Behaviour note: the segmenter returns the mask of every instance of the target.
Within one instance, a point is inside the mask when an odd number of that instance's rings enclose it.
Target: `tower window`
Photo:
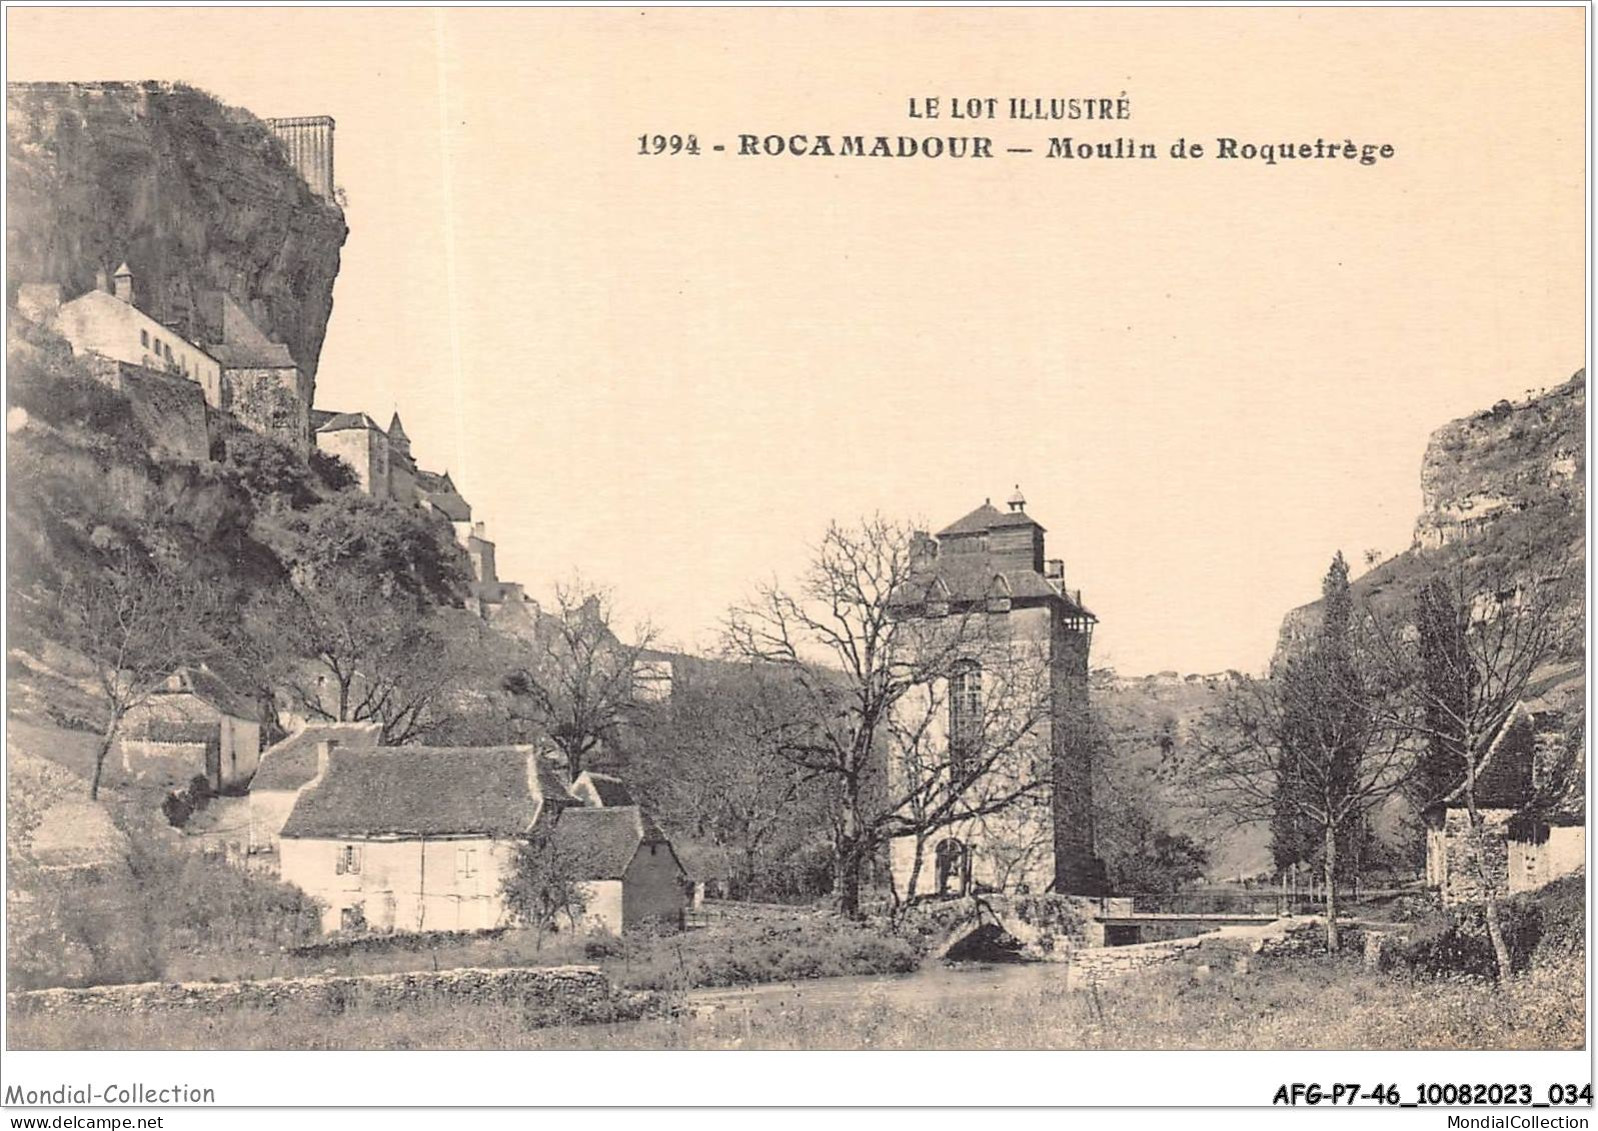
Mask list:
[[[148,347],[150,343],[149,335],[147,329],[140,329],[140,336],[141,346]]]
[[[949,732],[951,772],[956,779],[964,778],[970,772],[982,734],[982,674],[980,664],[967,660],[957,664],[949,679]]]

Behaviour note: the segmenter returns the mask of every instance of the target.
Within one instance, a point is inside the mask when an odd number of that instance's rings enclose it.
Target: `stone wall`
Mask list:
[[[1474,840],[1470,832],[1468,811],[1462,808],[1449,808],[1443,829],[1445,858],[1442,897],[1445,904],[1478,901],[1485,897]],[[1484,809],[1479,811],[1483,822],[1481,837],[1483,843],[1486,873],[1497,894],[1502,895],[1509,891],[1509,855],[1507,843],[1507,826],[1513,811]]]
[[[225,371],[226,407],[244,424],[287,445],[303,458],[308,455],[310,444],[309,417],[309,385],[295,369],[275,368],[230,368]]]
[[[534,1007],[530,1018],[540,1024],[580,1023],[629,1019],[645,1015],[661,1004],[655,995],[617,991],[597,966],[571,966],[542,968],[462,969],[348,976],[315,976],[226,983],[143,983],[72,989],[63,988],[14,993],[8,1000],[14,1014],[87,1011],[132,1012],[175,1010],[210,1012],[246,1007],[272,1013],[296,1007],[335,1015],[353,1007],[400,1008],[430,1003],[463,1002]]]
[[[197,462],[208,460],[210,450],[210,424],[202,386],[186,378],[91,355],[85,358],[91,372],[99,382],[122,393],[130,402],[134,418],[153,440],[151,456],[158,459]]]
[[[1078,948],[1070,954],[1069,967],[1071,982],[1078,985],[1097,984],[1139,969],[1172,961],[1185,951],[1200,946],[1202,935],[1188,938],[1112,947]]]

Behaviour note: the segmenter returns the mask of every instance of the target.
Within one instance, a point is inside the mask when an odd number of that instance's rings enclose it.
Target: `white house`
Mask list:
[[[330,748],[325,773],[301,792],[279,834],[280,877],[324,903],[323,929],[470,930],[502,926],[506,916],[500,886],[520,841],[568,807],[576,806],[559,775],[530,746],[478,748]]]
[[[382,729],[381,724],[373,722],[345,723],[304,724],[262,753],[259,766],[251,783],[249,798],[249,852],[253,854],[276,852],[280,832],[302,791],[326,774],[330,752],[335,748],[370,749],[377,747]]]
[[[217,359],[138,309],[133,300],[133,275],[125,263],[115,275],[115,294],[97,288],[61,305],[55,313],[54,327],[70,344],[75,354],[89,354],[158,371],[179,374],[201,385],[207,404],[214,408],[223,408],[222,366]]]
[[[618,933],[644,925],[680,927],[687,901],[684,870],[665,835],[637,805],[613,807],[583,807],[564,810],[553,828],[557,850],[574,863],[588,893],[584,927]]]

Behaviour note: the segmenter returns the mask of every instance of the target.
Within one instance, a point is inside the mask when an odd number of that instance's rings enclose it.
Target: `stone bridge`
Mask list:
[[[1237,910],[1178,909],[1138,910],[1135,897],[1102,898],[1049,895],[1040,897],[991,894],[960,902],[967,912],[948,924],[932,954],[954,960],[1001,960],[1007,957],[1065,961],[1073,951],[1089,948],[1116,947],[1189,938],[1224,928],[1265,927],[1284,919],[1282,911],[1273,905]]]

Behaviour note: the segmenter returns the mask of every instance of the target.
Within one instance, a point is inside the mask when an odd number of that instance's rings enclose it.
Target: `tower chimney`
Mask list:
[[[114,293],[116,298],[130,305],[134,305],[133,274],[125,260],[115,273],[114,278]]]

